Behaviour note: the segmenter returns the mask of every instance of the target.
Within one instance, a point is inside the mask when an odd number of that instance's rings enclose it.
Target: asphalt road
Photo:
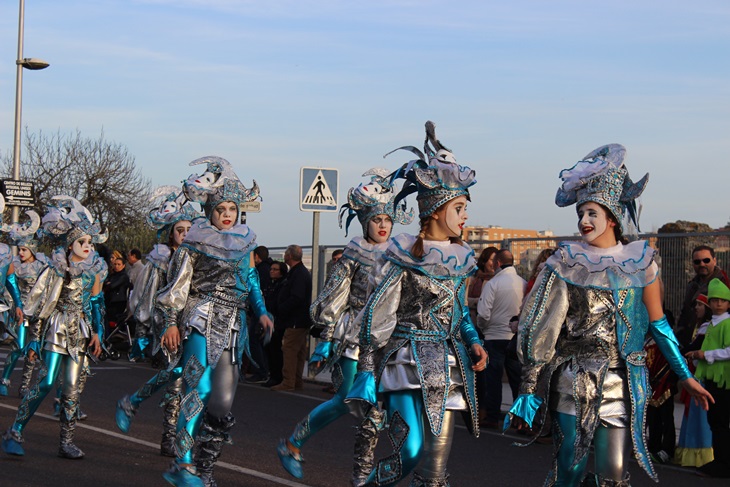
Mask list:
[[[77,425],[76,443],[86,454],[86,458],[78,461],[65,460],[57,457],[59,430],[56,419],[52,415],[52,398],[47,398],[25,429],[25,457],[11,457],[0,453],[0,486],[62,486],[85,487],[166,486],[161,476],[171,460],[159,455],[162,411],[157,406],[160,398],[154,396],[139,409],[129,435],[119,433],[114,422],[115,402],[125,394],[131,393],[156,372],[146,364],[132,364],[123,360],[104,362],[94,366],[81,402],[88,419]],[[352,458],[354,418],[343,417],[312,438],[304,448],[304,480],[292,479],[280,465],[274,449],[279,438],[288,436],[296,423],[313,408],[331,396],[321,391],[321,384],[307,383],[304,390],[293,393],[274,392],[257,385],[239,384],[234,411],[237,423],[232,434],[235,444],[225,447],[216,471],[219,486],[249,486],[253,487],[300,486],[342,487],[348,485]],[[479,439],[471,437],[463,426],[458,426],[449,464],[452,486],[541,486],[550,467],[552,446],[538,444],[523,448],[512,446],[515,441],[523,441],[523,437],[499,434],[495,431],[483,431]],[[673,467],[657,466],[661,486],[726,486],[726,481],[700,479],[690,470]],[[4,430],[12,423],[19,401],[16,396],[0,398],[0,427]],[[631,468],[632,486],[656,485],[633,463]],[[389,442],[383,435],[377,453],[381,457],[391,453]],[[15,369],[11,391],[15,395],[21,370]],[[0,349],[0,362],[4,362],[7,347]]]

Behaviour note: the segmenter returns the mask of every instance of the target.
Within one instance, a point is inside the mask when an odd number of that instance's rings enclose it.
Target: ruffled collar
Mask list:
[[[637,241],[624,245],[620,243],[613,247],[607,248],[599,248],[582,241],[562,242],[559,246],[558,251],[547,260],[545,265],[555,271],[560,278],[572,284],[583,287],[591,287],[601,289],[622,289],[644,287],[653,282],[657,275],[658,270],[654,260],[654,250],[649,245],[647,241]]]
[[[36,253],[34,262],[21,262],[19,256],[15,256],[13,259],[13,263],[15,274],[20,277],[31,276],[37,276],[40,272],[48,263],[48,258],[42,253]]]
[[[165,270],[167,269],[172,253],[171,249],[168,245],[164,244],[156,244],[151,251],[147,254],[146,260],[156,267]]]
[[[68,272],[70,276],[77,277],[82,274],[93,275],[101,274],[102,281],[106,278],[108,269],[105,261],[99,255],[96,251],[92,251],[83,261],[77,262],[67,260],[66,252],[63,247],[56,247],[53,252],[50,259],[49,264],[60,276]]]
[[[207,218],[199,218],[194,220],[182,246],[216,259],[237,261],[243,258],[256,247],[256,235],[246,224],[238,224],[228,230],[220,230],[213,226]]]
[[[372,266],[379,255],[381,255],[388,247],[390,240],[379,244],[372,244],[362,237],[359,236],[355,237],[348,243],[343,252],[343,258],[348,258],[367,266]]]
[[[393,238],[386,251],[385,258],[403,267],[411,268],[435,278],[467,277],[476,271],[476,263],[473,250],[466,244],[453,244],[448,241],[443,242],[424,240],[424,254],[422,259],[415,258],[411,253],[411,249],[416,240],[416,236],[401,234]]]

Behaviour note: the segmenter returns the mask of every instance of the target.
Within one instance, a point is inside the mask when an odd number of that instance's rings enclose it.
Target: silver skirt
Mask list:
[[[602,385],[602,398],[598,413],[599,422],[605,426],[625,428],[630,426],[630,399],[626,369],[608,369]],[[575,365],[571,362],[566,362],[560,366],[553,376],[551,387],[550,409],[565,414],[576,416],[576,402],[574,397]]]
[[[391,356],[385,366],[379,382],[379,392],[391,392],[405,390],[416,390],[422,388],[415,360],[410,345],[406,345]],[[453,351],[449,346],[448,360],[450,385],[445,409],[463,411],[467,410],[467,403],[465,398],[462,375]]]

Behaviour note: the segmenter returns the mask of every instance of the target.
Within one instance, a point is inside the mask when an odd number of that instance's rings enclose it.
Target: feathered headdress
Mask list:
[[[565,207],[574,204],[578,206],[590,201],[600,204],[608,209],[616,219],[623,233],[628,230],[624,224],[624,217],[628,224],[639,230],[639,211],[635,200],[643,193],[649,178],[648,173],[636,183],[632,181],[623,162],[626,151],[625,147],[619,144],[608,144],[595,149],[572,167],[561,171],[559,176],[563,181],[562,187],[558,189],[555,200],[558,207]]]
[[[151,209],[147,215],[146,222],[149,227],[157,231],[157,236],[159,240],[164,233],[173,227],[177,222],[186,220],[191,221],[196,218],[202,216],[187,199],[179,187],[173,186],[162,186],[155,189],[150,199],[151,205]]]
[[[243,203],[253,201],[260,198],[260,191],[255,179],[253,183],[253,187],[249,189],[244,186],[233,170],[231,164],[223,158],[215,156],[207,156],[193,161],[188,165],[193,166],[207,163],[206,171],[200,175],[192,174],[183,183],[183,192],[190,201],[197,202],[202,205],[206,215],[210,218],[213,209],[220,203],[226,201],[231,201],[240,206]]]
[[[375,215],[386,214],[396,223],[407,225],[414,219],[414,210],[408,210],[405,201],[396,206],[394,203],[396,194],[397,186],[391,182],[388,171],[383,168],[372,168],[363,174],[363,177],[371,176],[370,181],[348,190],[348,202],[341,207],[338,220],[341,229],[343,225],[343,218],[347,215],[345,226],[346,236],[347,236],[349,225],[356,216],[362,226],[363,236],[367,236],[367,229],[368,223]]]
[[[86,235],[92,236],[92,243],[104,243],[107,239],[108,233],[102,232],[99,223],[93,220],[91,213],[75,198],[65,195],[59,195],[51,198],[46,207],[46,213],[42,218],[40,230],[41,234],[59,243],[69,245],[78,239]]]
[[[417,155],[420,159],[411,161],[396,171],[391,176],[391,181],[401,178],[406,180],[394,203],[398,205],[401,200],[413,193],[417,193],[417,200],[419,208],[419,218],[423,219],[429,216],[445,203],[459,196],[465,196],[470,199],[468,188],[476,183],[476,172],[468,167],[458,165],[452,152],[437,139],[435,132],[435,124],[428,120],[425,125],[426,135],[423,152],[413,146],[404,146],[387,153],[385,157],[398,150],[407,150]]]

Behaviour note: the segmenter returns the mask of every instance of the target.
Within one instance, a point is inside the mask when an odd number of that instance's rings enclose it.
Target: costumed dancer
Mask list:
[[[79,398],[80,378],[89,353],[96,357],[100,355],[104,329],[102,284],[107,274],[106,262],[93,250],[92,243],[103,243],[106,238],[88,210],[70,196],[55,196],[47,206],[47,212],[41,223],[41,233],[60,245],[53,250],[48,266],[43,271],[31,291],[25,308],[29,315],[43,321],[44,329],[34,340],[45,337],[41,354],[42,366],[36,381],[22,400],[13,424],[3,437],[2,448],[7,454],[24,456],[22,432],[60,375],[62,388],[60,419],[60,444],[58,456],[70,459],[81,459],[85,454],[73,443]]]
[[[208,169],[201,175],[191,175],[184,183],[184,190],[188,199],[202,204],[207,218],[195,219],[184,241],[173,255],[168,274],[168,284],[157,295],[157,305],[163,317],[162,345],[172,357],[168,371],[181,364],[184,390],[175,443],[176,459],[164,477],[169,483],[178,486],[214,486],[213,467],[220,454],[223,443],[230,440],[229,433],[235,423],[231,410],[239,376],[242,353],[248,354],[247,308],[251,307],[264,330],[270,336],[273,324],[266,310],[256,269],[250,266],[250,253],[256,246],[254,233],[248,226],[239,223],[239,204],[259,198],[259,189],[255,181],[252,189],[245,188],[225,159],[211,156],[195,160],[190,165],[206,164]],[[193,459],[193,446],[196,440],[198,444],[195,465]]]
[[[417,237],[405,234],[395,237],[375,266],[373,290],[362,312],[359,367],[357,377],[347,400],[376,406],[377,400],[382,400],[387,417],[388,434],[396,452],[377,462],[367,481],[367,485],[394,485],[414,470],[411,486],[448,486],[447,464],[453,438],[456,412],[464,413],[467,427],[477,437],[479,433],[477,400],[475,390],[475,371],[485,369],[487,357],[470,317],[466,296],[467,280],[476,270],[474,252],[460,238],[467,217],[466,210],[470,186],[476,183],[474,170],[456,164],[453,154],[436,139],[433,122],[426,122],[425,156],[415,147],[402,147],[420,157],[394,173],[393,178],[405,178],[406,182],[395,202],[416,191],[421,231]]]
[[[568,486],[588,485],[611,486],[629,486],[628,461],[632,448],[637,461],[653,480],[657,479],[645,442],[645,414],[649,391],[644,344],[649,333],[686,389],[706,407],[711,397],[691,375],[662,309],[660,284],[653,250],[645,240],[622,244],[623,232],[638,230],[636,198],[643,192],[648,180],[648,174],[634,184],[623,162],[626,149],[617,143],[597,148],[571,168],[560,172],[563,183],[556,196],[556,204],[561,207],[576,205],[581,241],[561,243],[557,251],[548,259],[524,305],[520,320],[521,342],[518,350],[524,365],[520,393],[505,420],[505,429],[512,422],[520,429],[532,425],[540,406],[545,402],[553,420],[554,464],[545,485]],[[583,482],[591,443],[595,446],[596,471]]]
[[[23,224],[3,225],[2,231],[7,231],[10,243],[18,247],[18,255],[13,257],[11,266],[7,268],[6,279],[15,280],[19,289],[19,293],[22,302],[27,302],[28,294],[35,283],[40,273],[46,265],[46,260],[44,254],[37,254],[37,241],[34,236],[40,225],[40,216],[35,212],[30,210],[26,212],[30,219],[29,223]],[[0,396],[8,396],[10,386],[10,377],[20,356],[25,354],[21,384],[19,388],[19,396],[23,397],[29,388],[35,363],[40,350],[31,350],[28,346],[30,337],[33,333],[33,329],[39,325],[37,320],[25,316],[15,329],[11,329],[11,333],[14,337],[11,352],[7,355],[5,364],[0,381]]]
[[[166,243],[156,244],[147,256],[147,261],[137,280],[138,285],[134,289],[129,300],[129,312],[137,322],[134,342],[129,359],[142,358],[149,351],[155,356],[160,350],[161,316],[155,312],[155,301],[158,290],[166,286],[169,263],[175,250],[180,246],[191,226],[191,221],[201,216],[190,203],[186,203],[179,187],[167,186],[156,189],[153,195],[154,208],[147,214],[146,221],[149,227],[156,230],[158,239],[166,238]],[[115,417],[118,428],[125,433],[129,431],[133,417],[141,403],[163,387],[167,386],[161,405],[164,406],[162,439],[160,446],[161,456],[175,457],[174,443],[182,395],[182,367],[179,365],[171,370],[162,369],[130,396],[125,396],[118,402]]]
[[[310,309],[313,323],[323,329],[315,351],[310,360],[310,365],[317,371],[324,364],[332,370],[332,381],[336,392],[333,398],[314,409],[297,425],[288,440],[281,440],[277,452],[284,468],[296,478],[303,478],[301,448],[316,433],[350,411],[344,400],[352,386],[357,369],[360,327],[356,320],[368,297],[368,277],[376,260],[388,245],[394,223],[407,224],[413,220],[413,211],[407,211],[405,204],[394,206],[395,187],[389,182],[387,169],[375,168],[366,172],[363,176],[372,176],[369,182],[350,189],[348,193],[348,203],[342,206],[339,217],[340,228],[343,223],[343,217],[347,216],[345,227],[346,232],[352,220],[356,217],[362,226],[362,236],[354,237],[346,246],[342,256],[333,267],[326,284]],[[356,433],[352,486],[363,486],[372,468],[378,432],[382,425],[382,413],[376,408],[371,408]]]

